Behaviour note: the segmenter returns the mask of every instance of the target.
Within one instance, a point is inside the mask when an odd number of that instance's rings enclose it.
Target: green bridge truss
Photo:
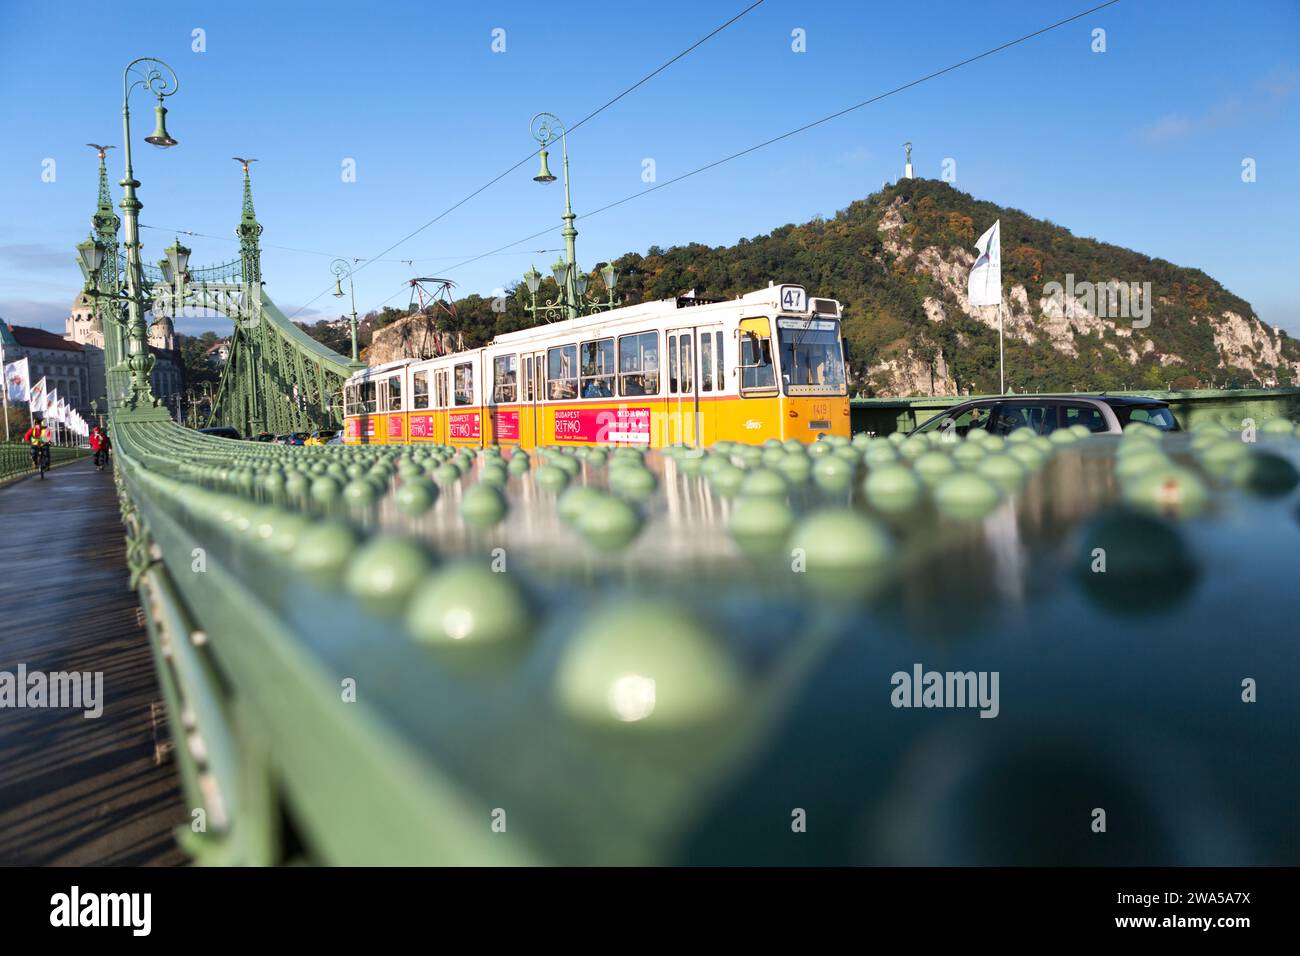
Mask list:
[[[256,219],[248,168],[244,167],[242,216],[236,230],[240,243],[240,257],[212,267],[188,268],[189,251],[176,242],[160,265],[143,268],[144,295],[154,316],[179,316],[190,310],[225,315],[233,324],[228,358],[212,403],[208,424],[231,426],[246,435],[269,431],[279,434],[341,425],[342,382],[363,365],[338,354],[312,339],[281,312],[264,290],[259,239],[264,227]],[[124,312],[121,296],[126,284],[126,259],[119,250],[119,217],[113,212],[104,157],[100,155],[98,207],[92,219],[92,238],[104,251],[101,267],[86,282],[104,330],[106,369],[110,407],[120,403],[129,392]]]

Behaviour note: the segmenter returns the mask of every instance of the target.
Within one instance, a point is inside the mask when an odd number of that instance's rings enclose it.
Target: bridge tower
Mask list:
[[[260,236],[264,227],[257,221],[251,190],[249,167],[255,159],[234,158],[241,163],[243,172],[243,189],[241,219],[236,231],[240,243],[244,312],[243,321],[235,320],[235,335],[242,336],[244,348],[241,356],[248,364],[241,370],[246,387],[246,419],[250,435],[266,430],[267,424],[266,396],[264,387],[259,388],[264,359],[261,335],[257,334],[261,313],[261,285]]]
[[[125,338],[125,324],[120,313],[121,304],[119,296],[123,285],[121,270],[118,232],[121,226],[121,220],[114,210],[106,167],[106,151],[114,147],[88,144],[98,152],[98,190],[96,210],[91,218],[92,238],[103,247],[103,257],[94,285],[99,294],[92,298],[94,314],[101,327],[103,338],[106,391],[110,403],[116,401],[126,387],[126,368],[124,363],[127,352]]]

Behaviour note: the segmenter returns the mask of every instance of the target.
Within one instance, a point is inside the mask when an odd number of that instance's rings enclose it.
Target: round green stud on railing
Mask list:
[[[489,527],[501,521],[507,510],[506,500],[500,489],[491,484],[477,483],[465,491],[461,504],[461,514],[466,523],[479,528]]]
[[[524,638],[530,631],[530,616],[526,602],[516,586],[506,574],[494,572],[482,566],[462,563],[437,571],[422,582],[407,611],[406,624],[417,641],[434,646],[478,646],[499,644]]]
[[[355,552],[347,565],[345,583],[348,591],[374,610],[383,611],[397,610],[432,567],[432,563],[424,548],[414,542],[402,537],[386,535],[374,539]]]
[[[728,529],[733,539],[742,550],[756,557],[772,554],[779,551],[795,520],[793,512],[782,498],[769,495],[743,496],[735,503],[729,520]]]
[[[422,477],[404,481],[394,494],[394,505],[402,513],[413,516],[425,513],[434,505],[438,494],[437,486],[427,478]]]
[[[883,579],[885,571],[895,552],[892,539],[880,524],[857,511],[849,508],[828,508],[816,512],[801,521],[790,534],[788,546],[796,560],[802,559],[807,582],[821,592],[838,596],[859,595],[873,592]]]
[[[921,497],[922,487],[921,481],[910,469],[898,464],[886,464],[870,470],[863,484],[868,502],[875,508],[883,513],[895,513],[905,511],[915,507]]]
[[[1274,497],[1288,494],[1300,481],[1300,474],[1289,460],[1272,452],[1258,451],[1240,460],[1232,469],[1232,479],[1236,484],[1252,493],[1266,497]]]
[[[555,694],[560,708],[574,718],[605,727],[640,725],[650,729],[681,729],[724,718],[740,704],[743,682],[740,672],[718,641],[693,616],[670,604],[633,600],[593,614],[567,647],[556,675]]]
[[[299,536],[292,557],[293,566],[319,580],[326,581],[335,579],[352,556],[359,543],[359,537],[351,527],[339,521],[328,521],[313,525]]]
[[[599,494],[588,502],[577,519],[578,529],[587,541],[602,551],[617,551],[630,544],[640,532],[642,523],[640,515],[632,504],[615,496]]]
[[[938,482],[934,490],[935,503],[941,512],[950,517],[964,519],[975,519],[985,516],[995,508],[1000,501],[1001,493],[998,485],[982,475],[966,472],[947,477]]]

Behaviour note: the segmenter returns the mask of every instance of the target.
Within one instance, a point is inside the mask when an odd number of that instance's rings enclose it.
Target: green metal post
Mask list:
[[[127,365],[130,377],[126,408],[135,413],[157,408],[157,400],[152,394],[150,378],[154,360],[148,348],[144,318],[143,269],[140,255],[139,214],[142,205],[136,196],[136,188],[140,186],[133,173],[130,127],[129,94],[139,85],[158,96],[158,124],[155,134],[146,139],[155,145],[164,146],[176,145],[165,132],[163,98],[176,92],[178,81],[174,70],[162,61],[148,57],[135,59],[125,67],[123,78],[123,126],[125,174],[121,184],[124,190],[122,203],[127,266],[126,275],[127,310],[128,316],[126,325]],[[141,64],[140,75],[132,82],[132,68]],[[171,78],[162,72],[164,68]]]

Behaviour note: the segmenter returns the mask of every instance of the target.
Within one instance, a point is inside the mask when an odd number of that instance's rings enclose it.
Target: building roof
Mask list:
[[[79,352],[83,350],[81,344],[66,339],[56,333],[50,332],[43,329],[11,325],[9,329],[14,339],[19,346],[30,348],[60,350]]]

